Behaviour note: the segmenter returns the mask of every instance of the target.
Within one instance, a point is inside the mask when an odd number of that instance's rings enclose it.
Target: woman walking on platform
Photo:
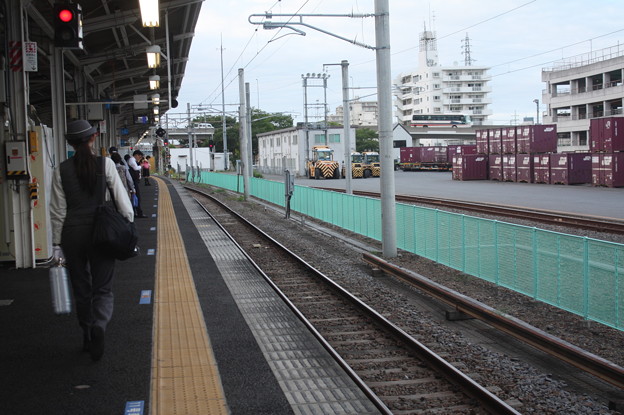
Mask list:
[[[104,333],[113,313],[113,301],[112,284],[115,260],[109,253],[98,250],[92,243],[92,237],[95,214],[102,192],[101,168],[103,163],[106,184],[113,194],[117,209],[130,223],[135,219],[128,194],[121,181],[113,161],[105,157],[98,158],[94,153],[93,146],[97,136],[97,129],[84,120],[77,120],[68,124],[66,138],[75,151],[74,155],[60,164],[59,168],[55,170],[52,183],[52,194],[50,204],[55,258],[64,258],[68,269],[73,291],[79,325],[83,331],[83,351],[89,351],[93,360],[100,360],[104,351]]]

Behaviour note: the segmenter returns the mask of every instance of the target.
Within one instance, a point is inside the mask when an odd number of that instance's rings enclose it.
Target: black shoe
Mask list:
[[[140,215],[135,215],[135,218],[147,218],[149,217],[143,214]]]
[[[104,330],[99,327],[94,327],[91,332],[91,337],[90,352],[92,360],[98,361],[102,358],[104,351]]]

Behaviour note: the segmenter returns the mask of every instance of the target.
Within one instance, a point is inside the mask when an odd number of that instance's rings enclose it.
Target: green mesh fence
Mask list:
[[[533,298],[620,330],[624,329],[624,245],[570,235],[415,206],[396,203],[397,246],[402,249],[496,284],[524,294]],[[296,186],[290,205],[292,210],[374,239],[381,240],[381,200],[300,186]],[[285,206],[284,184],[252,177],[250,193],[254,196],[280,206]],[[235,191],[243,191],[242,177],[225,174],[202,172],[201,182]]]

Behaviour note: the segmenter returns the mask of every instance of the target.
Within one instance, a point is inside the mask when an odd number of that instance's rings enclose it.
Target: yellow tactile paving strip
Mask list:
[[[174,212],[169,190],[162,180],[154,177],[159,187],[157,224],[156,277],[154,300],[154,323],[150,414],[155,415],[181,415],[228,414],[226,403],[218,371],[208,336],[183,242]]]

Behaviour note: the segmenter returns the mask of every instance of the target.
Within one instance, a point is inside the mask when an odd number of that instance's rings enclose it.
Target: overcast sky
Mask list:
[[[519,122],[524,116],[534,117],[536,112],[535,98],[542,100],[541,69],[552,67],[556,61],[611,47],[617,50],[619,42],[624,52],[624,3],[620,0],[437,0],[429,1],[407,0],[390,0],[392,78],[417,67],[419,35],[425,24],[437,33],[440,65],[464,64],[462,41],[468,33],[473,65],[490,67],[493,104],[491,122],[499,124],[510,123],[516,116]],[[375,0],[207,0],[203,3],[178,101],[180,106],[169,113],[186,111],[186,104],[212,106],[216,112],[221,110],[221,75],[220,50],[222,37],[226,111],[236,112],[239,94],[237,76],[238,68],[245,68],[245,81],[250,84],[252,106],[270,112],[288,112],[298,121],[303,120],[303,91],[301,74],[323,72],[323,64],[335,64],[348,59],[352,87],[358,87],[351,94],[366,100],[376,100],[374,87],[376,83],[375,52],[303,26],[293,26],[305,32],[306,36],[296,35],[290,30],[264,30],[261,25],[253,25],[248,22],[249,15],[270,11],[274,14],[373,14]],[[341,17],[303,17],[302,22],[348,39],[375,46],[374,17],[359,19]],[[330,114],[342,103],[340,66],[328,66],[328,103]],[[322,101],[322,88],[309,88],[309,102]],[[275,17],[273,21],[287,21],[288,17]]]

